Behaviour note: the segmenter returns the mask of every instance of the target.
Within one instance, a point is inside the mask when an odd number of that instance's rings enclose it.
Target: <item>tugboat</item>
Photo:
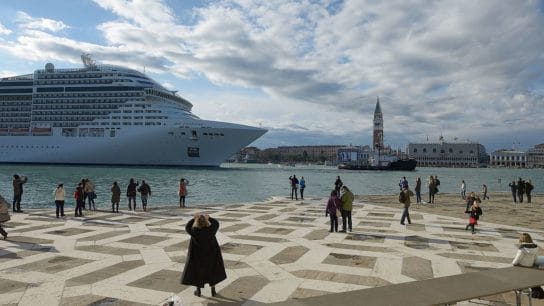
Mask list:
[[[375,152],[371,151],[367,148],[355,147],[346,147],[338,150],[338,169],[351,170],[371,170],[394,171],[414,171],[418,163],[415,159],[411,158],[402,159],[394,155],[384,154],[380,154],[380,152]]]
[[[351,170],[381,170],[404,171],[412,171],[416,169],[417,163],[416,159],[411,158],[409,159],[398,159],[394,161],[381,163],[378,165],[355,163],[342,163],[338,165],[338,169]]]

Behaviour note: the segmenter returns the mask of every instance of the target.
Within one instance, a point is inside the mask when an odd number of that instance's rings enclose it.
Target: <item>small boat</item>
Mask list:
[[[395,161],[389,162],[384,163],[379,165],[366,164],[344,163],[338,165],[338,169],[349,170],[373,170],[396,171],[414,171],[417,165],[417,160],[410,158],[412,159],[399,159]]]

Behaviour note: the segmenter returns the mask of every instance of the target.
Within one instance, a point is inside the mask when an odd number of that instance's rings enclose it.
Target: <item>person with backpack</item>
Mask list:
[[[352,211],[354,198],[354,194],[350,191],[348,187],[344,185],[341,190],[342,190],[341,200],[342,204],[342,206],[341,213],[343,225],[342,223],[342,230],[339,232],[346,232],[346,225],[349,230],[350,233],[352,230]]]
[[[399,197],[399,202],[403,204],[403,211],[402,216],[400,222],[401,225],[405,225],[405,219],[407,219],[408,223],[411,224],[411,221],[409,213],[409,209],[411,202],[409,197],[414,196],[414,193],[406,187],[403,187],[403,190],[400,192]]]
[[[538,256],[539,248],[533,241],[531,236],[527,233],[521,233],[519,240],[519,246],[515,257],[512,262],[512,265],[517,266],[530,267],[534,267],[536,264]],[[531,297],[538,299],[544,299],[544,290],[540,286],[531,288]]]
[[[435,190],[437,189],[436,187],[436,183],[432,175],[428,177],[430,178],[429,179],[427,183],[428,185],[429,195],[429,199],[428,203],[434,204]]]
[[[151,195],[151,189],[149,185],[144,181],[146,180],[142,180],[141,186],[136,190],[139,192],[140,192],[142,205],[144,211],[147,211],[147,203],[148,197],[152,196]]]
[[[300,188],[300,192],[301,200],[304,200],[304,191],[306,186],[304,177],[302,176],[299,182]]]

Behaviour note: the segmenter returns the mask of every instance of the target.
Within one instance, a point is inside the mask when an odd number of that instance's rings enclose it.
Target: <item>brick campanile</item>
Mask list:
[[[373,124],[374,122],[373,131],[373,149],[375,150],[384,148],[383,139],[383,116],[380,105],[379,101],[379,97],[377,97],[377,101],[374,113],[374,117]]]

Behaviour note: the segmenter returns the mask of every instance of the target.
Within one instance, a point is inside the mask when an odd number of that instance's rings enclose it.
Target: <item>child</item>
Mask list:
[[[479,197],[474,198],[474,202],[471,207],[469,213],[470,213],[469,224],[467,224],[466,229],[467,231],[470,226],[472,229],[472,234],[476,233],[475,232],[475,225],[477,225],[477,222],[479,218],[479,216],[483,214],[481,207],[478,205],[482,202],[481,201]]]

